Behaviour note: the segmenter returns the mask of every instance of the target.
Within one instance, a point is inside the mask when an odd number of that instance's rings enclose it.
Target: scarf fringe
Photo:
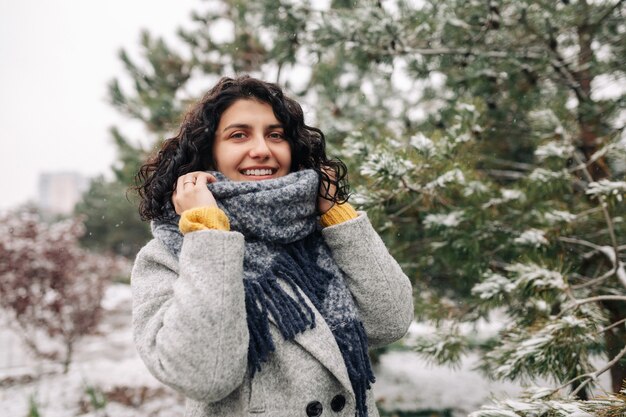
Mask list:
[[[318,296],[324,293],[327,281],[313,275],[306,275],[301,266],[291,255],[289,251],[282,251],[275,259],[271,270],[266,274],[254,280],[244,280],[244,286],[248,326],[251,334],[249,345],[248,363],[251,376],[261,369],[261,363],[266,362],[270,354],[276,349],[269,330],[269,314],[274,319],[282,336],[286,340],[292,340],[295,335],[315,326],[315,316],[313,311],[304,300],[303,293],[310,299],[317,308]],[[295,295],[295,299],[280,286],[278,278],[289,285]]]
[[[356,396],[356,417],[367,417],[368,413],[366,399],[366,390],[371,389],[371,384],[375,382],[375,379],[368,356],[367,339],[364,328],[361,322],[355,321],[351,321],[343,324],[332,330],[341,352],[348,371],[349,378]]]

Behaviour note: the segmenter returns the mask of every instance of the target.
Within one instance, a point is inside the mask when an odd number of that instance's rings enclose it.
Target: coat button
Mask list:
[[[318,417],[322,414],[323,408],[322,404],[318,401],[313,401],[308,404],[306,408],[306,412],[308,417]]]
[[[331,401],[331,409],[336,412],[342,411],[345,405],[346,401],[346,400],[344,396],[340,394],[334,397]]]

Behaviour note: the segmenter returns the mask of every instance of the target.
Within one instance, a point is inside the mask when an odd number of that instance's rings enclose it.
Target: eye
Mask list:
[[[280,141],[285,139],[284,134],[280,132],[270,132],[268,135],[269,138],[276,141]]]
[[[245,132],[238,131],[240,132],[233,132],[229,137],[229,138],[236,139],[244,139],[247,137]]]

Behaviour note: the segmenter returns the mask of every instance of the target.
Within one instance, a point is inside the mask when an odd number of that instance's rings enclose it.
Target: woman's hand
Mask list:
[[[322,180],[320,184],[320,189],[317,206],[320,214],[324,214],[334,206],[334,201],[326,199],[322,197],[323,195],[328,197],[332,199],[336,196],[337,190],[336,185],[335,185],[322,177]],[[327,168],[323,168],[322,171],[328,175],[332,181],[336,181],[336,173],[331,169]]]
[[[172,196],[172,200],[176,213],[180,215],[183,211],[198,207],[218,207],[214,197],[207,187],[208,182],[209,184],[218,181],[213,175],[200,171],[196,171],[180,176],[177,181],[176,188]]]

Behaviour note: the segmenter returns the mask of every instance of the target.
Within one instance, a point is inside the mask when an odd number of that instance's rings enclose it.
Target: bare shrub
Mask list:
[[[78,239],[85,232],[81,219],[72,219],[48,223],[43,222],[37,213],[30,211],[20,211],[0,215],[0,307],[6,310],[10,317],[9,323],[17,328],[21,337],[37,356],[55,360],[61,360],[66,373],[71,362],[75,343],[82,336],[94,331],[102,313],[100,305],[106,286],[114,275],[122,271],[123,261],[112,257],[99,255],[87,251],[78,245]]]

